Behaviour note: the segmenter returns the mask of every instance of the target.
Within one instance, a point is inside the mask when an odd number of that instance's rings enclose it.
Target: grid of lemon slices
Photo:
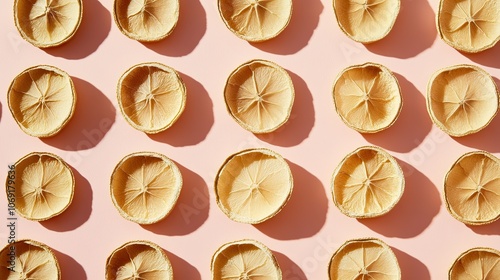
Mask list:
[[[227,217],[227,223],[250,224],[261,230],[279,219],[296,194],[297,168],[277,151],[259,146],[235,151],[222,161],[213,180],[213,191],[218,211]],[[220,107],[226,109],[228,122],[234,122],[253,137],[276,135],[294,118],[292,109],[302,106],[297,100],[299,81],[290,70],[270,60],[257,58],[242,63],[226,76],[225,84],[221,82]],[[358,146],[338,161],[331,177],[331,200],[337,211],[349,219],[372,220],[389,213],[401,203],[405,190],[405,175],[398,159],[381,146]],[[183,173],[174,160],[157,151],[141,151],[128,154],[118,161],[105,183],[112,203],[122,218],[146,228],[163,220],[173,211],[183,190],[192,186],[184,186]],[[499,89],[496,81],[486,68],[470,64],[455,64],[436,70],[428,80],[425,103],[429,118],[436,127],[456,140],[477,133],[489,126],[499,111]],[[396,124],[404,107],[416,105],[404,102],[400,76],[383,65],[375,62],[347,65],[335,78],[330,93],[332,109],[345,126],[363,136],[382,134]],[[127,125],[151,138],[174,127],[188,103],[197,98],[182,78],[187,76],[162,62],[141,62],[125,70],[116,81],[116,105]],[[12,119],[26,135],[48,141],[70,127],[79,96],[87,93],[76,89],[71,74],[55,66],[40,64],[27,68],[14,77],[7,91],[7,102]],[[32,152],[18,159],[14,165],[17,175],[15,192],[9,192],[10,178],[6,179],[6,194],[16,200],[15,210],[22,218],[35,222],[57,219],[79,198],[73,168],[60,156],[47,152]],[[460,156],[443,175],[442,198],[450,217],[473,228],[500,220],[500,159],[488,151],[471,151]],[[478,53],[494,48],[500,39],[500,0],[439,0],[436,9],[436,30],[444,43],[462,53]],[[68,43],[83,25],[85,0],[13,0],[14,24],[21,38],[36,48],[49,50]],[[291,0],[217,0],[214,4],[220,17],[219,23],[236,37],[258,47],[261,42],[278,40],[301,11],[294,9],[297,3]],[[403,254],[381,239],[373,237],[356,237],[332,247],[328,265],[323,268],[325,278],[332,280],[356,279],[397,280],[404,278],[400,265]],[[189,10],[182,10],[185,0],[113,0],[112,15],[116,28],[133,43],[147,44],[167,40],[183,17],[189,17]],[[283,271],[286,259],[260,241],[247,238],[227,242],[212,251],[209,276],[214,280],[289,279],[289,271]],[[401,0],[331,0],[332,11],[339,29],[348,40],[369,46],[390,36],[400,17]],[[130,279],[173,279],[175,266],[181,261],[158,244],[137,238],[115,247],[104,263],[105,280]],[[57,259],[62,255],[44,243],[29,238],[10,241],[0,252],[0,279],[62,279],[65,263]],[[473,247],[459,254],[448,270],[448,280],[477,279],[500,279],[500,251],[487,247]],[[175,272],[176,278],[184,279],[180,269]]]

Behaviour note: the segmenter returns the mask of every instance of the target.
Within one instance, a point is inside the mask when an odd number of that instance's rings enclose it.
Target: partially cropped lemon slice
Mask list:
[[[128,37],[135,40],[144,42],[159,41],[170,35],[178,22],[179,14],[179,0],[114,0],[114,8],[113,13],[115,22],[122,33]]]
[[[215,191],[217,203],[220,209],[231,219],[238,222],[254,224],[260,223],[276,215],[285,206],[291,195],[293,187],[293,180],[291,171],[286,161],[278,154],[270,150],[269,149],[254,149],[244,150],[230,156],[224,163],[218,172],[215,181]]]
[[[82,19],[83,9],[82,0],[14,0],[14,17],[16,26],[23,39],[37,47],[44,48],[58,46],[69,40],[77,31]]]
[[[1,262],[0,267],[0,279],[17,280],[32,279],[55,280],[61,280],[61,273],[58,261],[51,248],[44,244],[35,240],[23,239],[6,245],[0,252],[0,258]]]
[[[228,29],[234,33],[238,37],[250,42],[259,42],[271,39],[279,35],[288,25],[292,15],[292,0],[218,0],[219,12]]]
[[[380,40],[386,36],[392,29],[400,10],[400,0],[334,0],[333,3],[338,25],[345,34],[350,38],[355,41],[363,43],[370,43]]]
[[[476,225],[490,223],[500,218],[500,160],[490,153],[482,151],[477,151],[464,154],[453,165],[446,175],[444,186],[444,191],[446,206],[451,215],[460,221],[467,224]]]
[[[448,278],[450,280],[489,280],[500,279],[500,252],[492,248],[476,247],[477,248],[472,248],[461,254],[455,261],[449,271]]]
[[[402,106],[402,98],[399,84],[393,73],[388,69],[382,65],[373,63],[366,63],[362,65],[353,65],[343,70],[336,79],[333,89],[333,97],[336,111],[344,122],[348,126],[362,133],[375,133],[390,127],[397,119],[400,113]]]
[[[15,184],[15,207],[18,214],[27,219],[37,221],[41,221],[49,219],[62,213],[71,203],[73,198],[75,183],[73,173],[64,160],[54,154],[33,152],[27,155],[22,158],[15,163],[16,177]],[[8,186],[14,184],[7,184],[6,192],[10,192]]]
[[[106,263],[105,276],[105,280],[161,280],[169,280],[173,279],[173,271],[169,260],[165,252],[161,247],[154,243],[149,241],[130,241],[115,249],[108,258]]]
[[[128,155],[118,163],[113,172],[111,178],[111,195],[113,203],[122,216],[131,221],[141,224],[150,224],[158,222],[167,216],[173,208],[180,194],[182,186],[182,177],[180,171],[173,161],[161,154],[149,152],[139,152]]]
[[[397,203],[403,194],[405,181],[403,173],[398,163],[392,156],[382,149],[377,147],[364,146],[357,149],[345,157],[338,166],[333,174],[332,183],[332,191],[334,203],[342,213],[350,217],[359,218],[366,218],[379,216],[384,214],[391,210]]]
[[[498,90],[494,81],[490,75],[479,67],[468,65],[457,65],[438,70],[431,78],[427,90],[427,108],[433,122],[441,129],[449,135],[459,137],[478,132],[487,126],[493,119],[497,113],[499,104]]]
[[[479,52],[493,47],[500,39],[500,1],[496,0],[464,0],[460,1],[452,0],[440,0],[437,16],[437,27],[440,37],[449,45],[458,50],[471,53]]]
[[[68,74],[62,70],[52,66],[44,65],[40,65],[26,69],[14,78],[8,90],[8,106],[15,120],[21,129],[27,134],[36,137],[48,137],[57,134],[68,122],[71,118],[75,109],[76,99],[75,89],[72,80]]]
[[[363,280],[367,279],[376,280],[401,280],[401,271],[396,257],[391,248],[384,241],[373,238],[365,238],[363,239],[355,239],[345,242],[333,255],[329,265],[329,280],[341,280],[350,279]]]
[[[282,273],[278,263],[271,251],[263,244],[255,240],[240,240],[227,243],[220,247],[215,253],[212,258],[211,264],[212,280],[237,280],[242,279],[255,280],[259,279],[274,280],[282,280]]]
[[[266,133],[274,131],[284,124],[289,118],[293,106],[294,98],[294,89],[292,81],[286,70],[273,62],[262,60],[253,60],[243,64],[231,73],[226,83],[224,94],[227,110],[236,122],[245,129],[254,133]]]
[[[153,62],[139,64],[134,66],[125,72],[121,77],[118,84],[118,102],[122,113],[126,120],[130,125],[138,130],[151,134],[163,131],[173,125],[183,112],[186,101],[186,88],[184,83],[178,73],[174,69],[162,64]]]

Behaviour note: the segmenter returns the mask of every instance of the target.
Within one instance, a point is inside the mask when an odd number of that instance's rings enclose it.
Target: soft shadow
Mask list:
[[[288,147],[297,145],[303,142],[309,135],[315,123],[315,115],[312,95],[305,81],[295,73],[288,71],[293,82],[295,91],[295,98],[289,120],[281,127],[274,132],[263,134],[255,134],[259,139],[275,145]]]
[[[207,26],[207,20],[205,11],[199,0],[180,0],[180,4],[179,17],[177,25],[169,36],[161,41],[155,42],[143,43],[144,46],[160,54],[170,56],[178,57],[190,54],[196,47],[206,32]]]
[[[185,74],[179,73],[186,86],[187,92],[186,105],[184,111],[176,122],[169,129],[157,134],[147,134],[150,138],[156,141],[166,143],[176,147],[195,145],[201,142],[205,139],[214,123],[213,103],[207,91],[202,84]]]
[[[394,25],[392,29],[386,37],[376,42],[364,45],[368,50],[374,53],[381,55],[399,58],[407,58],[414,57],[428,48],[431,47],[436,38],[437,34],[435,19],[435,14],[428,1],[412,0],[401,0],[401,9]]]
[[[500,58],[499,60],[498,55],[500,52],[500,42],[498,42],[494,47],[484,51],[477,53],[467,53],[461,52],[464,56],[473,61],[484,66],[492,67],[496,68],[500,68]]]
[[[358,221],[374,231],[387,237],[411,238],[417,236],[425,230],[431,223],[434,218],[440,211],[441,201],[440,195],[437,189],[431,181],[423,174],[409,164],[401,160],[397,160],[403,171],[405,178],[405,187],[404,192],[400,200],[393,209],[386,214],[375,218],[358,219]]]
[[[466,225],[468,228],[477,234],[486,235],[496,235],[496,236],[500,235],[500,221],[496,221],[494,222],[489,224],[483,225],[475,225],[477,226],[471,225]]]
[[[289,25],[276,37],[267,41],[256,43],[249,43],[253,46],[267,52],[284,55],[296,53],[308,45],[308,43],[319,23],[319,19],[324,7],[320,0],[310,0],[306,1],[302,0],[293,0],[293,7],[292,16]]]
[[[60,232],[71,231],[83,225],[90,217],[92,210],[93,193],[89,181],[78,172],[75,168],[71,167],[75,178],[75,185],[74,194],[72,202],[64,212],[57,216],[45,221],[40,222],[41,225],[48,229]]]
[[[74,151],[87,150],[96,146],[104,137],[115,121],[116,110],[110,100],[98,89],[90,83],[78,78],[72,77],[73,82],[76,90],[76,105],[74,114],[71,119],[59,133],[52,137],[44,138],[39,138],[45,143],[63,150]]]
[[[287,280],[291,279],[294,280],[306,280],[307,278],[305,274],[301,268],[295,263],[285,255],[279,252],[273,250],[272,252],[276,259],[281,269],[282,273],[282,279]]]
[[[476,149],[484,150],[495,153],[500,152],[500,147],[499,143],[500,139],[500,117],[498,114],[487,127],[480,131],[476,133],[461,137],[450,137],[457,142],[463,145]],[[493,78],[498,86],[500,86],[500,82],[497,78]]]
[[[168,258],[171,263],[173,271],[173,274],[176,279],[180,279],[201,280],[201,276],[200,272],[194,266],[190,264],[186,261],[178,256],[166,250],[165,251],[166,253]]]
[[[83,3],[83,16],[81,24],[73,37],[65,43],[56,47],[43,49],[49,54],[54,56],[63,57],[67,59],[81,59],[86,57],[95,52],[108,35],[111,29],[111,16],[109,11],[97,0],[85,0]]]
[[[70,256],[59,251],[53,248],[52,249],[55,255],[59,264],[61,271],[61,279],[83,280],[87,280],[87,276],[83,266]]]
[[[287,240],[304,238],[312,236],[321,230],[325,223],[328,206],[328,200],[326,196],[324,188],[320,180],[300,166],[287,160],[293,175],[294,183],[294,187],[290,199],[283,209],[274,217],[260,224],[253,225],[259,230],[270,237],[281,240]]]
[[[432,128],[432,123],[426,109],[426,101],[424,96],[413,84],[400,74],[394,73],[400,85],[403,99],[403,106],[400,114],[394,125],[385,130],[377,133],[369,134],[362,134],[365,139],[371,143],[396,152],[409,152],[420,145]]]
[[[410,255],[402,251],[391,246],[392,250],[396,256],[401,270],[402,279],[409,280],[430,280],[431,278],[429,270],[424,263]]]
[[[197,174],[176,162],[175,163],[181,172],[183,180],[183,184],[181,192],[177,202],[172,211],[166,218],[157,223],[149,225],[140,225],[145,229],[158,234],[173,236],[182,235],[186,235],[193,232],[201,226],[208,219],[210,199],[206,182]]]

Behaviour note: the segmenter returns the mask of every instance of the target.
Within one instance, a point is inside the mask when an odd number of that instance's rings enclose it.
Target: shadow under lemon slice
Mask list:
[[[143,0],[139,1],[131,0],[115,0],[113,12],[114,19],[119,29],[123,34],[132,39],[143,42],[152,42],[161,40],[169,36],[177,24],[179,16],[179,0]]]
[[[452,47],[463,52],[474,53],[480,52],[493,47],[500,39],[500,1],[496,0],[465,0],[461,1],[451,0],[440,0],[437,15],[437,26],[438,32],[443,41]]]
[[[500,218],[500,160],[490,153],[482,151],[477,151],[464,154],[454,163],[446,175],[444,186],[444,193],[446,205],[449,212],[456,219],[464,223],[472,225],[480,225],[490,223]]]
[[[76,93],[73,82],[70,76],[62,70],[52,66],[46,65],[38,65],[27,69],[22,72],[13,79],[8,91],[8,106],[16,122],[23,131],[30,136],[39,137],[49,137],[58,133],[69,121],[73,115],[75,109],[76,99]]]
[[[399,84],[395,76],[389,69],[382,65],[373,63],[366,63],[361,65],[354,65],[347,68],[342,71],[334,82],[333,91],[333,98],[336,111],[346,125],[353,129],[362,133],[375,133],[388,128],[394,124],[400,114],[403,103]]]
[[[389,33],[394,25],[400,9],[400,0],[334,0],[333,5],[338,24],[342,31],[350,38],[355,41],[363,43],[371,43],[382,39]]]
[[[219,13],[228,29],[240,38],[250,42],[259,42],[271,39],[279,35],[288,25],[292,15],[292,0],[218,0]]]
[[[61,272],[57,258],[50,247],[40,242],[34,240],[24,239],[6,245],[0,252],[0,259],[1,263],[0,268],[0,279],[33,279],[56,280],[61,280]],[[14,259],[9,256],[10,252],[14,252]],[[16,250],[11,250],[13,246]],[[12,259],[14,263],[12,266]]]
[[[442,130],[451,136],[460,137],[475,133],[485,128],[493,119],[497,113],[499,105],[498,89],[492,77],[485,71],[477,66],[469,65],[455,65],[438,70],[430,79],[427,89],[427,110],[433,122]]]
[[[15,203],[16,212],[24,218],[35,221],[41,221],[49,219],[58,215],[65,211],[72,202],[75,185],[75,181],[73,173],[64,160],[54,154],[34,152],[27,155],[22,158],[15,163],[16,168],[15,195],[16,198]]]
[[[401,271],[396,257],[392,250],[386,243],[381,240],[373,238],[364,238],[362,239],[355,239],[346,241],[333,255],[329,265],[329,280],[361,279],[382,280],[401,280]]]
[[[162,154],[150,152],[138,152],[125,156],[116,166],[111,177],[110,190],[113,203],[119,212],[124,218],[139,224],[152,224],[158,222],[163,219],[171,212],[177,201],[180,194],[183,182],[181,173],[175,163]]]
[[[123,116],[130,125],[136,129],[149,134],[153,134],[161,132],[167,129],[173,125],[184,111],[186,100],[186,88],[184,83],[175,69],[159,63],[151,62],[136,65],[127,70],[121,77],[118,83],[117,93],[118,103]]]
[[[448,276],[448,280],[465,280],[476,279],[480,280],[495,279],[500,279],[500,252],[492,248],[476,247],[463,252],[455,261],[449,271]]]
[[[165,252],[161,247],[154,243],[149,241],[129,241],[113,251],[106,261],[105,278],[107,280],[121,280],[130,279],[153,280],[168,280],[173,279],[173,270],[170,262]]]
[[[345,157],[338,166],[334,172],[332,179],[332,191],[334,203],[341,212],[349,217],[358,218],[369,218],[383,215],[390,211],[398,202],[402,196],[405,182],[403,173],[397,161],[389,154],[381,148],[368,146],[364,146],[357,149]]]
[[[14,0],[14,17],[16,26],[23,39],[35,46],[41,48],[45,48],[57,46],[62,44],[69,40],[77,31],[82,20],[83,9],[82,0]]]
[[[255,279],[278,280],[282,280],[282,272],[276,259],[267,246],[255,240],[240,240],[227,243],[220,247],[215,253],[212,258],[211,264],[212,280],[220,280]]]
[[[295,94],[293,83],[287,71],[278,65],[272,62],[264,60],[252,60],[241,65],[231,73],[227,80],[224,90],[224,97],[227,109],[229,113],[236,122],[245,129],[254,133],[268,133],[274,131],[286,123],[290,116],[294,101]]]
[[[279,154],[267,149],[247,149],[239,152],[230,156],[224,163],[218,172],[215,181],[215,190],[216,200],[219,207],[226,216],[232,220],[243,223],[255,224],[263,222],[273,217],[285,206],[291,195],[293,187],[293,180],[291,171],[287,163]]]

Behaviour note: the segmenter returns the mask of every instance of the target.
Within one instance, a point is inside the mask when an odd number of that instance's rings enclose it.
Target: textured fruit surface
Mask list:
[[[491,222],[500,218],[500,162],[498,158],[486,152],[472,152],[464,155],[455,163],[448,172],[445,179],[445,197],[447,208],[453,216],[464,223],[473,224],[479,224]]]
[[[398,82],[396,78],[389,69],[381,65],[370,63],[352,66],[344,69],[335,82],[333,90],[333,94],[336,111],[344,122],[350,127],[360,132],[369,133],[377,132],[385,129],[389,127],[395,122],[399,115],[402,107],[402,99]]]
[[[212,280],[241,280],[241,279],[256,280],[260,279],[267,280],[282,280],[281,271],[277,262],[271,251],[265,245],[253,240],[242,240],[223,245],[215,254],[212,260]]]
[[[250,223],[260,223],[276,215],[285,205],[291,194],[293,186],[293,181],[290,169],[286,161],[279,155],[269,150],[263,149],[252,149],[243,151],[229,157],[219,171],[215,184],[217,202],[222,211],[231,219],[239,222]]]
[[[334,0],[334,9],[337,21],[342,30],[352,39],[359,42],[366,43],[377,41],[385,37],[391,30],[395,22],[399,12],[400,6],[400,0]]]
[[[118,163],[112,175],[111,182],[111,194],[113,202],[123,217],[132,221],[142,224],[149,224],[157,222],[167,216],[173,208],[180,194],[182,186],[182,177],[180,172],[176,165],[169,159],[161,154],[142,152],[132,154],[127,156]]]
[[[179,15],[179,0],[115,0],[114,7],[114,18],[119,28],[126,36],[139,41],[158,41],[168,36],[173,30],[177,23]]]
[[[261,60],[253,60],[238,67],[229,77],[224,92],[224,96],[227,108],[232,117],[244,128],[255,133],[265,133],[274,131],[284,124],[288,119],[290,115],[294,100],[294,89],[292,81],[286,70],[272,62]]]
[[[14,3],[14,16],[16,25],[22,37],[32,44],[38,47],[50,47],[59,45],[65,42],[71,38],[77,30],[81,22],[83,9],[81,0],[16,0]]]
[[[457,65],[451,67],[445,68],[436,72],[430,81],[428,89],[427,106],[432,119],[442,130],[451,135],[459,137],[477,132],[486,127],[492,120],[497,113],[498,109],[498,91],[495,83],[491,76],[483,70],[475,66],[467,65]]]
[[[156,244],[148,241],[131,241],[117,248],[108,258],[106,265],[106,280],[169,280],[173,279],[173,271],[169,260],[163,249]]]
[[[472,248],[459,256],[452,266],[449,272],[449,280],[487,280],[500,279],[500,252],[490,248]]]
[[[157,63],[144,63],[135,66],[124,73],[121,78],[118,85],[118,100],[122,113],[129,124],[139,130],[148,133],[157,133],[165,130],[175,123],[182,113],[184,109],[186,101],[186,89],[184,84],[177,72],[173,69],[167,66]]]
[[[463,0],[459,1],[453,0],[441,0],[438,13],[438,30],[442,39],[448,44],[459,50],[467,52],[479,52],[492,47],[500,40],[500,1],[496,0]]]
[[[55,135],[65,126],[72,116],[74,111],[76,99],[75,91],[72,80],[68,74],[61,70],[51,66],[40,65],[33,67],[27,69],[14,78],[10,86],[8,93],[8,104],[14,118],[22,130],[29,135],[37,137],[46,137]]]
[[[47,280],[57,280],[61,279],[61,274],[58,261],[51,249],[46,245],[33,240],[19,240],[11,244],[6,245],[0,252],[0,279],[15,280],[36,280],[40,279]],[[14,265],[10,265],[11,258],[8,254],[13,251],[10,250],[12,245],[15,249]]]
[[[268,40],[275,37],[283,31],[287,26],[290,20],[292,13],[292,0],[218,0],[219,11],[223,20],[228,28],[237,36],[247,41],[256,42]]]
[[[339,165],[334,173],[333,180],[333,194],[334,202],[339,209],[346,215],[352,217],[361,218],[379,216],[384,214],[391,210],[400,199],[404,190],[404,177],[401,169],[395,159],[386,152],[379,148],[373,147],[361,147],[345,157]]]
[[[348,241],[335,252],[331,260],[329,268],[329,280],[343,280],[347,279],[366,280],[397,280],[401,279],[401,273],[397,259],[390,247],[380,240],[370,238],[366,239],[352,240]]]

